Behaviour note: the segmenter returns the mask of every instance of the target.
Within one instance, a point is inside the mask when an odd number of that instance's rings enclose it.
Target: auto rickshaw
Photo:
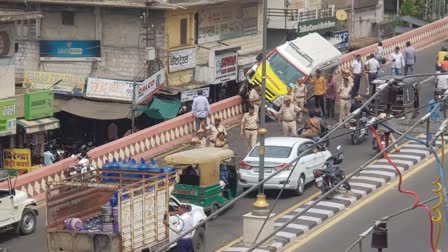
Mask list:
[[[238,167],[235,158],[235,154],[231,149],[207,147],[205,148],[199,148],[185,151],[166,156],[165,160],[167,164],[181,170],[179,178],[179,183],[176,184],[171,194],[182,202],[198,205],[203,207],[207,214],[210,214],[217,210],[235,197],[237,193],[238,177]]]

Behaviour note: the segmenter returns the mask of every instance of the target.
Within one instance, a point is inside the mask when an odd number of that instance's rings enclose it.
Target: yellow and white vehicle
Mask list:
[[[317,69],[321,70],[324,76],[335,71],[340,61],[342,55],[340,51],[318,33],[312,33],[291,41],[288,41],[272,50],[267,56],[266,81],[266,115],[270,118],[276,121],[278,112],[283,101],[283,97],[287,92],[287,85],[293,87],[300,78],[307,84],[308,90],[308,99],[312,97],[313,92],[312,88],[309,84],[310,77]],[[260,85],[261,87],[262,65],[260,61],[247,72],[246,77],[249,86]]]

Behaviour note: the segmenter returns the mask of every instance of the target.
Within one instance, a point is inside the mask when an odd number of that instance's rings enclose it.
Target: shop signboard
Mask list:
[[[86,61],[97,60],[101,58],[101,42],[98,40],[39,40],[40,52],[40,60],[45,60],[76,61]]]
[[[229,81],[236,80],[238,75],[238,54],[236,48],[230,48],[232,49],[210,51],[209,66],[213,68],[213,72],[214,76],[212,83],[215,84],[224,82]]]
[[[24,170],[30,171],[31,167],[31,153],[30,149],[4,149],[3,152],[3,165],[5,169]]]
[[[135,100],[137,105],[141,104],[142,102],[146,101],[152,96],[159,90],[165,86],[165,69],[162,69],[156,73],[142,82],[143,83],[139,83],[136,89]]]
[[[33,120],[41,118],[49,117],[53,116],[54,112],[53,106],[54,104],[54,96],[51,90],[42,91],[30,93],[25,94],[24,99],[25,114],[24,116],[26,120]]]
[[[254,61],[254,63],[243,65],[239,65],[238,68],[238,76],[237,81],[240,82],[245,80],[246,79],[245,77],[246,73],[250,70],[255,63]]]
[[[316,19],[300,22],[298,24],[298,36],[300,37],[306,35],[310,33],[316,32],[322,35],[326,32],[331,31],[336,25],[336,21],[335,17],[329,17],[327,18]]]
[[[349,34],[348,30],[341,30],[343,31],[339,31],[333,32],[333,37],[339,41],[341,42],[337,44],[335,46],[339,51],[344,52],[348,51],[349,47]]]
[[[0,116],[0,136],[4,136],[17,134],[16,133],[16,100],[17,99],[13,98],[11,99],[1,100],[0,103],[0,107],[1,111]]]
[[[199,94],[197,94],[199,90],[202,90],[204,96],[208,98],[209,97],[210,89],[209,87],[205,87],[203,88],[195,89],[182,91],[181,94],[181,102],[193,101],[192,100]]]
[[[133,82],[129,81],[115,80],[110,79],[92,78],[88,78],[87,82],[86,93],[86,97],[93,98],[109,100],[113,100],[131,102],[132,100],[133,86]]]
[[[198,12],[199,19],[198,40],[199,44],[235,38],[252,34],[257,33],[258,29],[258,11],[257,2],[244,5],[237,5],[222,6],[214,8],[209,8],[203,9]]]
[[[196,48],[187,48],[189,49],[184,49],[180,50],[172,51],[169,52],[169,72],[174,72],[183,70],[193,68],[196,66]]]
[[[36,89],[43,89],[47,90],[49,89],[53,90],[54,94],[66,95],[71,96],[82,96],[85,88],[86,78],[82,76],[70,74],[58,73],[51,72],[29,71],[25,71],[23,83],[23,87],[27,88]]]

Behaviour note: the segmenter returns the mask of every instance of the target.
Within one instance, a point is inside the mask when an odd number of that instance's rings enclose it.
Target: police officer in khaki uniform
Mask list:
[[[286,100],[286,99],[290,99],[290,101],[294,103],[294,97],[293,88],[292,90],[291,86],[287,86],[287,94],[284,95],[283,104],[285,104]]]
[[[258,129],[257,121],[258,123],[258,116],[255,112],[254,106],[250,106],[249,108],[249,112],[244,114],[241,122],[240,129],[240,134],[246,138],[246,152],[248,152],[256,143],[257,141]]]
[[[254,86],[249,93],[249,101],[250,105],[254,107],[254,111],[256,115],[259,115],[260,101],[260,87],[258,86]]]
[[[297,112],[302,110],[296,105],[292,103],[291,99],[288,97],[284,99],[284,103],[279,112],[278,122],[282,124],[282,127],[283,135],[287,137],[290,132],[293,136],[297,136],[297,131],[296,118]]]
[[[298,79],[296,84],[294,88],[294,100],[297,105],[300,109],[300,110],[297,114],[297,122],[300,124],[302,124],[303,112],[305,107],[306,99],[306,92],[307,94],[306,86],[303,81],[303,79]]]
[[[350,113],[351,100],[351,96],[353,84],[352,80],[350,77],[350,72],[347,70],[343,70],[343,78],[340,82],[338,86],[337,93],[340,99],[340,111],[339,122],[343,122],[347,117]]]

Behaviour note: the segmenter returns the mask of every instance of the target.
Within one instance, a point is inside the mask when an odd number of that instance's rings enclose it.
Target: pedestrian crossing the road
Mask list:
[[[392,180],[398,176],[397,171],[388,163],[386,159],[380,159],[373,162],[356,176],[352,177],[349,181],[351,188],[351,192],[339,192],[334,195],[328,200],[323,200],[295,220],[275,235],[273,241],[266,247],[257,249],[257,251],[276,251],[285,246],[318,225],[362,198],[367,196]],[[403,173],[414,167],[421,161],[429,157],[431,151],[425,145],[411,141],[400,146],[400,151],[389,154],[389,158],[393,161],[400,171]],[[274,228],[277,228],[291,219],[294,215],[303,210],[317,199],[317,197],[275,221]],[[247,248],[238,243],[231,247],[222,250],[228,252],[245,251]],[[425,142],[426,135],[422,135],[417,138]],[[442,145],[440,140],[436,142],[437,149]]]

